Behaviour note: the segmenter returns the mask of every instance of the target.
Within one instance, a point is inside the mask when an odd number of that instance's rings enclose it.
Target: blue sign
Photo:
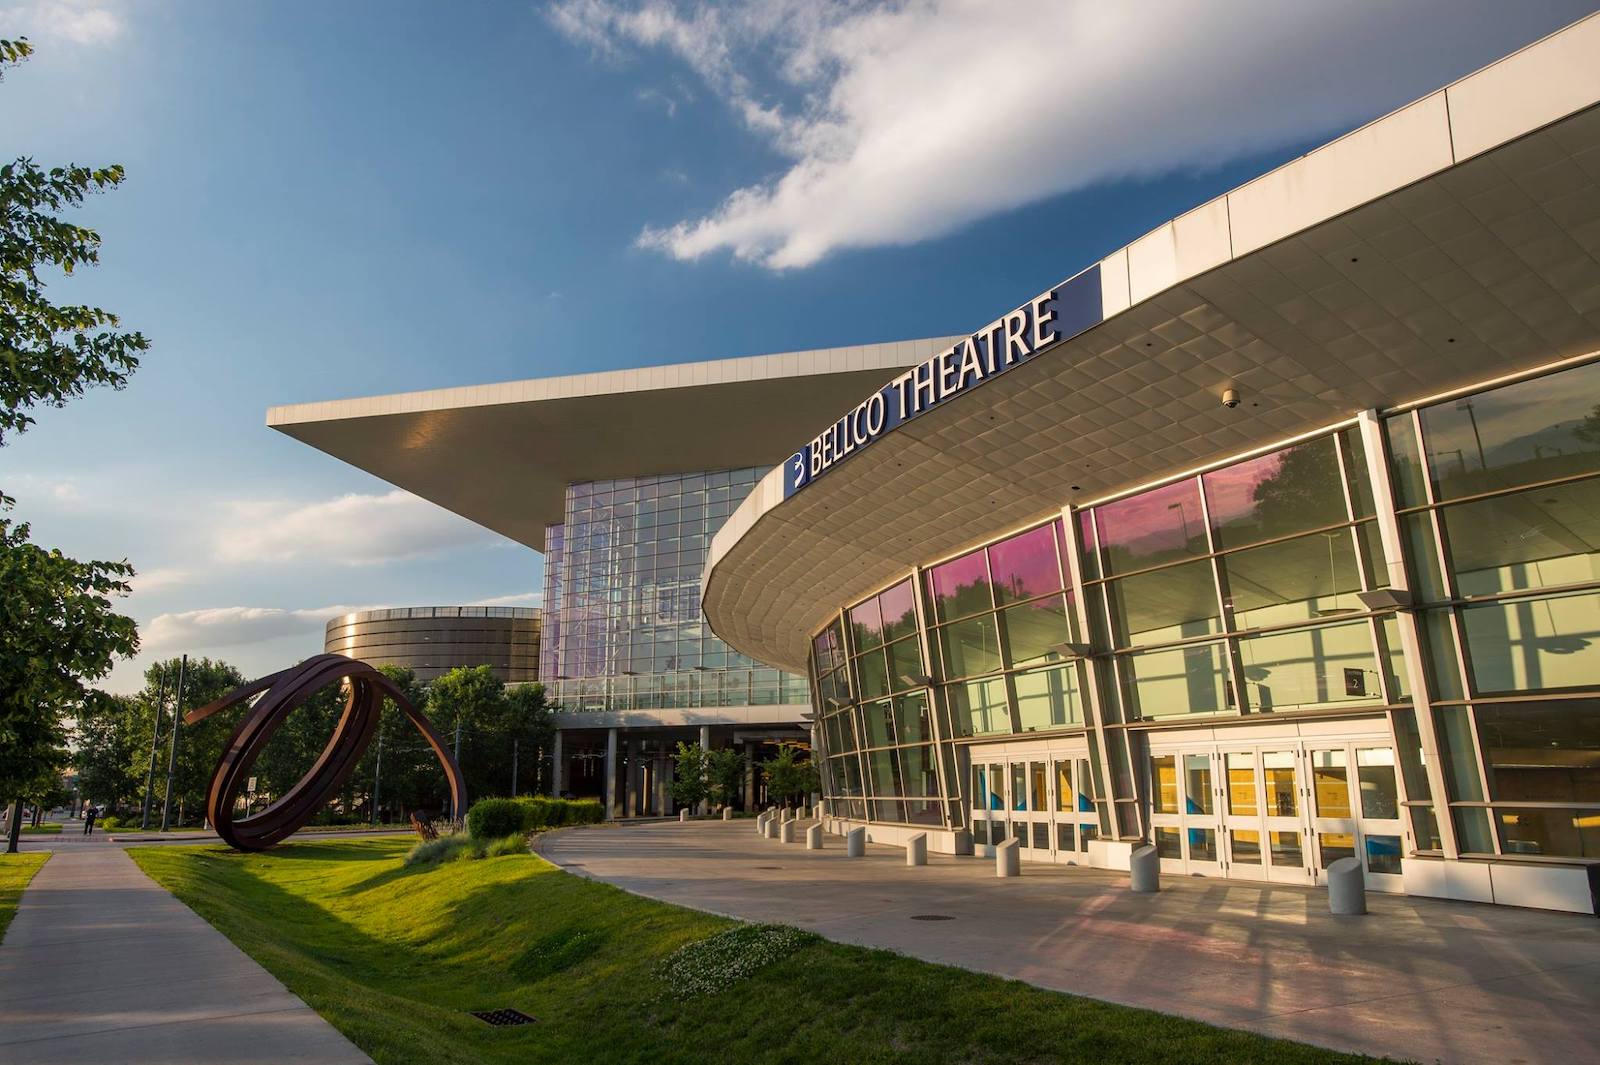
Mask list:
[[[1104,320],[1098,263],[999,318],[981,330],[896,377],[796,452],[785,463],[784,497],[789,497],[843,460],[899,426],[1037,356],[1058,343],[1086,331]]]

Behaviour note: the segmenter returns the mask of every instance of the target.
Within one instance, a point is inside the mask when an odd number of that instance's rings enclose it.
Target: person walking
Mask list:
[[[92,805],[85,808],[84,815],[84,827],[83,834],[86,836],[92,835],[94,825],[97,813],[97,808]]]

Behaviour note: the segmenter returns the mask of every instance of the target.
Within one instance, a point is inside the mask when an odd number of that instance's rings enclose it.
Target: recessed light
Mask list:
[[[1352,263],[1356,263],[1359,262],[1359,257],[1352,257],[1348,260]]]
[[[1456,342],[1456,338],[1452,337],[1447,338],[1447,343],[1452,344]]]
[[[1078,485],[1071,485],[1070,488],[1073,491],[1078,491],[1082,488]]]

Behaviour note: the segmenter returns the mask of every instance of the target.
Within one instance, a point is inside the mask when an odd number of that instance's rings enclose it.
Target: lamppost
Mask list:
[[[153,727],[152,740],[142,807],[141,830],[148,830],[149,826],[154,772],[160,736],[159,732],[164,712],[166,677],[158,665],[158,692],[155,704],[155,715]]]
[[[187,658],[186,654],[181,657],[169,750],[169,760],[162,814],[161,831],[165,832],[169,828],[172,794],[175,776],[175,764],[179,729],[181,721]]]

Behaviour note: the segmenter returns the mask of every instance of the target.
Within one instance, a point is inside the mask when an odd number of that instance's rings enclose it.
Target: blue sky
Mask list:
[[[734,6],[605,0],[546,3],[239,3],[24,0],[0,4],[0,36],[29,35],[39,54],[0,83],[0,155],[126,166],[127,184],[78,213],[105,238],[103,266],[52,286],[56,298],[102,304],[151,337],[153,348],[126,391],[91,393],[0,449],[0,482],[40,540],[82,557],[128,558],[142,573],[125,608],[142,622],[149,654],[211,654],[260,673],[320,650],[322,622],[338,607],[529,600],[542,586],[541,558],[263,427],[271,404],[962,332],[1197,203],[1592,11],[1575,0],[1180,4],[933,0],[881,5],[765,0]],[[136,662],[118,668],[112,688],[135,685]]]

